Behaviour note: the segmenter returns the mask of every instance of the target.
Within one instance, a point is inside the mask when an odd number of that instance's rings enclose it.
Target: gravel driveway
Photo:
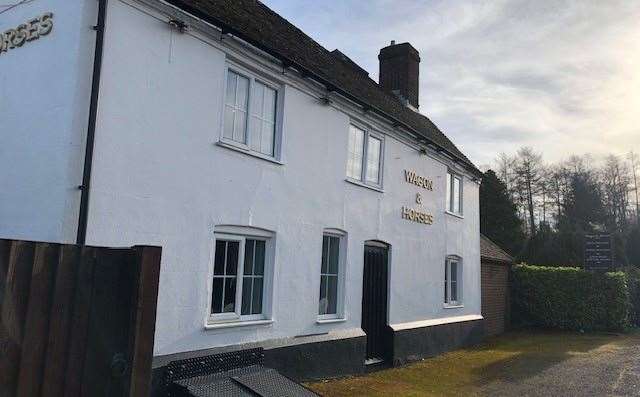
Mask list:
[[[479,394],[497,396],[640,396],[640,337],[632,337],[620,342],[607,344],[586,352],[572,352],[563,360],[551,365],[536,362],[535,357],[531,356],[529,366],[530,374],[520,371],[513,377],[509,376],[508,363],[504,367],[500,377],[495,378],[479,388]],[[518,360],[527,360],[521,356]],[[540,369],[538,364],[546,366]]]

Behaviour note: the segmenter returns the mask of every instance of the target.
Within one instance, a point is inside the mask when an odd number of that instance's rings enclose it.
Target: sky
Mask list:
[[[591,0],[559,1],[497,0],[493,1],[407,0],[263,0],[266,4],[328,49],[338,48],[366,70],[374,80],[378,79],[378,51],[392,40],[411,43],[420,53],[420,111],[428,116],[476,165],[484,168],[490,165],[500,152],[511,154],[524,146],[531,146],[549,162],[561,161],[573,154],[590,154],[597,158],[610,153],[623,156],[631,150],[640,152],[640,0]]]

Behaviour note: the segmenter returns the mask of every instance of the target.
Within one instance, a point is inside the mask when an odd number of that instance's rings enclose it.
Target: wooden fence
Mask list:
[[[144,396],[149,395],[161,250],[157,247],[137,246],[132,248],[118,249],[9,240],[0,240],[0,396]]]

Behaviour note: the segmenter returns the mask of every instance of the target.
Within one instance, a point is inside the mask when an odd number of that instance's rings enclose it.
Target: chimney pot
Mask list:
[[[391,40],[391,45],[381,49],[378,56],[379,62],[379,85],[386,91],[395,94],[408,103],[413,108],[418,109],[419,103],[419,68],[420,58],[419,53],[410,43],[404,43],[396,44],[395,40]]]

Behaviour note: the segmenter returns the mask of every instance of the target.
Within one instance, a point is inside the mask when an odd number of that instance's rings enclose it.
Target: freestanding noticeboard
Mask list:
[[[614,270],[614,258],[612,246],[612,238],[610,234],[604,233],[596,234],[585,235],[585,245],[584,268],[589,271],[600,271],[605,272]]]

